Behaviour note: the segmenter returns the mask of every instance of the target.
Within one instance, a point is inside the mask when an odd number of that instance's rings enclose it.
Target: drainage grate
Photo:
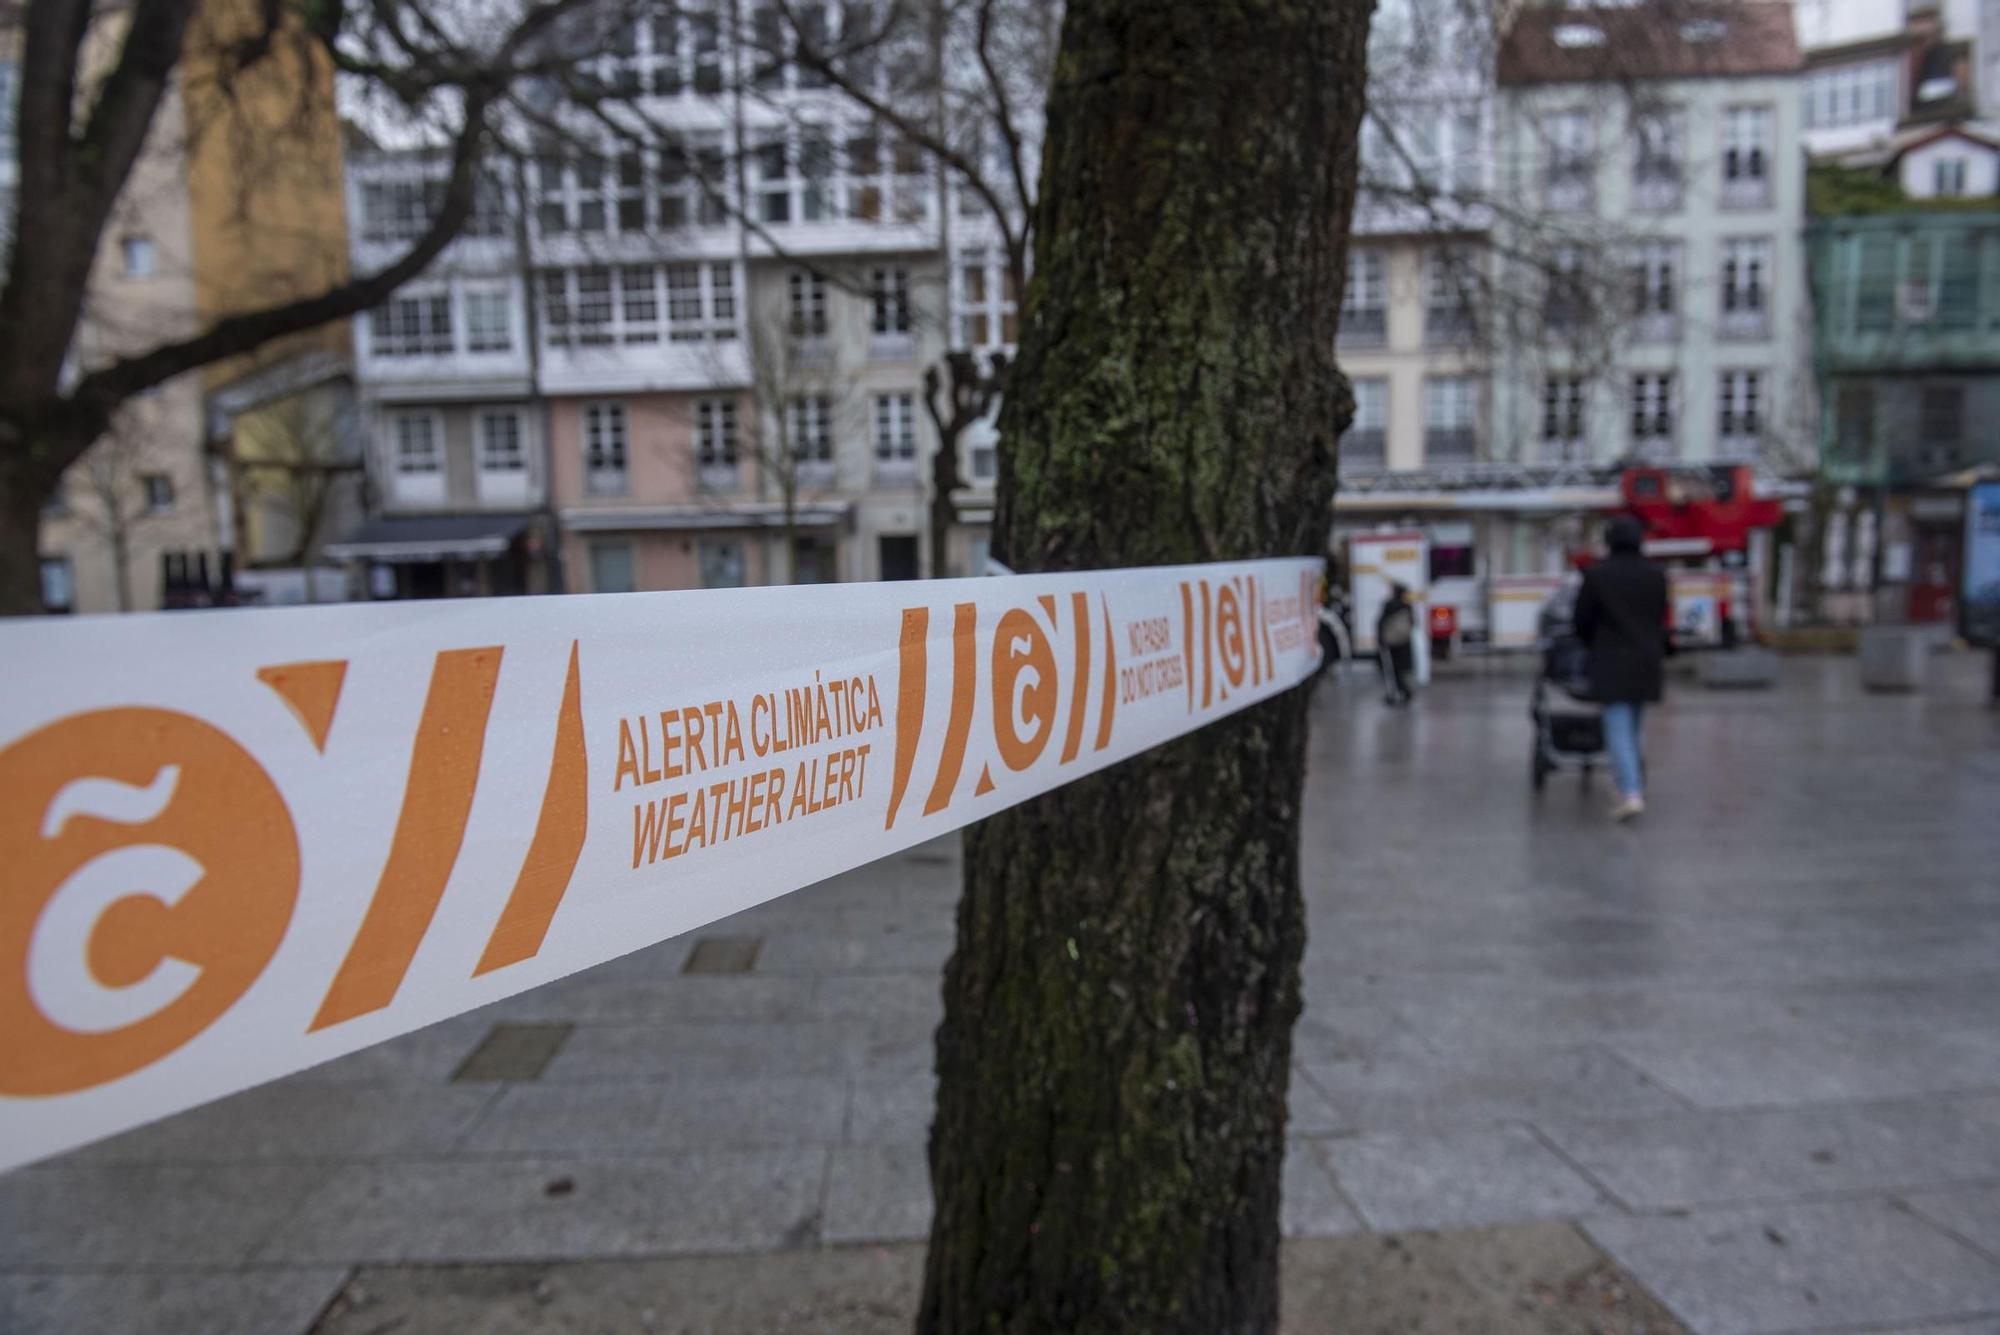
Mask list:
[[[752,971],[762,943],[762,937],[712,937],[698,939],[681,972],[689,974],[712,974],[745,973]]]
[[[570,1023],[502,1023],[496,1025],[460,1065],[452,1077],[453,1082],[527,1082],[537,1080],[572,1031]]]

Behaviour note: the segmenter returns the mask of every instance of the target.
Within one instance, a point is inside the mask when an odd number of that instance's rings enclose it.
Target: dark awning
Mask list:
[[[336,561],[366,560],[389,563],[415,563],[490,557],[504,554],[530,522],[530,514],[482,514],[411,517],[379,517],[363,521],[343,541],[325,546],[324,556]]]

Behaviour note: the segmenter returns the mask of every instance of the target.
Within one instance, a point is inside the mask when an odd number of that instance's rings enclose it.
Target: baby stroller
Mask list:
[[[1536,792],[1544,788],[1549,774],[1560,768],[1580,769],[1586,781],[1598,764],[1607,761],[1600,706],[1591,702],[1586,649],[1574,631],[1573,616],[1576,587],[1567,585],[1551,597],[1539,616],[1541,670],[1534,685],[1531,710],[1535,733],[1531,775]]]

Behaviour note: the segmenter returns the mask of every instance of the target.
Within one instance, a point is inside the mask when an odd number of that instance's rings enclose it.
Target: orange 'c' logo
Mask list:
[[[129,706],[68,716],[0,750],[0,861],[11,883],[0,899],[0,1027],[10,1059],[0,1065],[0,1095],[47,1096],[88,1088],[148,1066],[207,1028],[249,989],[276,951],[293,913],[300,882],[299,844],[290,812],[265,770],[236,742],[209,724],[177,711]]]
[[[993,643],[992,706],[996,744],[1003,760],[1011,770],[1024,770],[1040,756],[1052,733],[1057,704],[1056,664],[1048,636],[1030,614],[1017,608],[1002,615]],[[1030,723],[1029,736],[1021,737],[1017,723]]]

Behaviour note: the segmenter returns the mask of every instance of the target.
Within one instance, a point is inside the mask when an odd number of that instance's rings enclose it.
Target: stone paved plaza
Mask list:
[[[1694,1332],[1866,1331],[1955,1335],[2000,1334],[2000,714],[1983,706],[1984,661],[1941,656],[1926,690],[1903,698],[1860,694],[1849,659],[1790,660],[1777,690],[1718,694],[1684,684],[1648,725],[1653,808],[1635,828],[1604,820],[1605,793],[1564,775],[1531,794],[1525,677],[1479,671],[1442,679],[1410,711],[1386,711],[1360,676],[1319,690],[1306,824],[1307,1008],[1298,1030],[1284,1226],[1304,1249],[1519,1225],[1611,1260]],[[0,1180],[0,1330],[299,1335],[321,1322],[357,1330],[708,1329],[675,1317],[675,1282],[710,1314],[778,1272],[811,1293],[831,1267],[880,1290],[867,1325],[810,1309],[791,1330],[903,1330],[929,1208],[923,1157],[940,968],[951,947],[957,840],[926,846],[498,1006]],[[678,1257],[711,1258],[652,1288],[628,1324],[559,1321],[566,1291],[610,1293]],[[519,1294],[465,1287],[463,1263],[537,1263]],[[395,1317],[398,1293],[429,1282],[457,1295],[432,1321]],[[1498,1329],[1438,1319],[1398,1329]],[[1288,1310],[1288,1331],[1333,1328]]]

